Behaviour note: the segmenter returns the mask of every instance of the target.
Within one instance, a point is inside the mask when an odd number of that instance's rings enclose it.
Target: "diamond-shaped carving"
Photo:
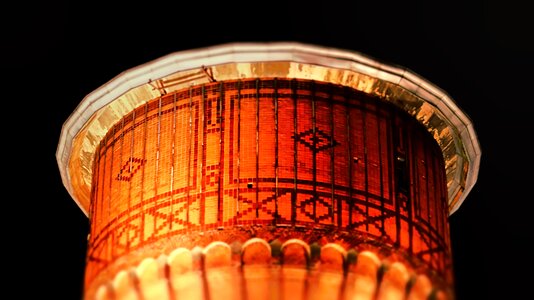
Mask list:
[[[295,136],[291,137],[293,138],[314,152],[318,152],[338,145],[338,142],[336,141],[327,134],[320,129],[316,128],[314,133],[313,128],[299,133]]]
[[[144,159],[132,157],[128,159],[128,160],[122,167],[119,172],[119,173],[116,178],[117,180],[122,181],[130,181],[134,174],[143,166],[146,161],[145,159]]]
[[[333,212],[333,208],[330,202],[326,199],[322,197],[316,197],[312,196],[305,200],[304,200],[299,203],[300,209],[300,213],[306,216],[310,219],[318,222],[330,219]],[[316,211],[323,211],[323,213],[320,213],[314,216],[313,207],[315,202],[316,207]]]

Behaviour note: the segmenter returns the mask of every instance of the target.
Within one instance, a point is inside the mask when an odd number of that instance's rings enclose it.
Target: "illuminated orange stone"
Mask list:
[[[164,93],[124,112],[93,147],[89,214],[91,225],[85,277],[85,298],[90,299],[243,299],[248,298],[335,299],[422,299],[432,293],[447,298],[454,298],[448,221],[449,209],[448,180],[442,147],[419,121],[402,109],[372,94],[339,84],[301,78],[265,77],[214,80]]]

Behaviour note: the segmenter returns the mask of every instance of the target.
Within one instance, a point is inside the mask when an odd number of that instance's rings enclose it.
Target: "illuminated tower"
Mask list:
[[[295,43],[241,43],[175,53],[124,72],[84,98],[63,126],[56,156],[65,187],[91,221],[85,275],[85,299],[401,299],[454,298],[448,216],[457,210],[476,181],[480,158],[479,145],[471,122],[444,91],[405,68],[387,65],[355,52]]]

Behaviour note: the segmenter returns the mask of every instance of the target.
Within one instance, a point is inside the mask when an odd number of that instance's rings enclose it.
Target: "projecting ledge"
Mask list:
[[[442,148],[447,168],[450,214],[456,211],[476,182],[481,154],[479,143],[470,120],[446,93],[422,77],[403,67],[388,65],[357,52],[297,43],[274,43],[234,43],[173,53],[124,72],[85,97],[63,126],[57,149],[56,156],[64,185],[70,194],[84,212],[88,214],[94,155],[95,150],[110,128],[129,112],[151,100],[182,89],[211,82],[249,78],[290,78],[314,80],[346,86],[376,96],[405,110],[425,126]]]

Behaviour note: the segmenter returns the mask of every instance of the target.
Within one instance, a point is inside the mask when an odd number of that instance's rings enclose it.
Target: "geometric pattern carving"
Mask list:
[[[329,148],[334,147],[339,143],[321,130],[315,127],[315,136],[312,129],[307,130],[299,133],[291,137],[302,144],[308,148],[312,151],[316,153]]]
[[[116,178],[117,180],[122,181],[130,181],[133,175],[143,166],[146,161],[146,159],[137,158],[133,157],[130,157],[127,162],[123,165],[119,172],[119,173]]]
[[[304,215],[310,219],[316,222],[320,223],[331,218],[333,211],[332,204],[326,201],[328,200],[322,197],[316,197],[312,196],[307,199],[301,201],[297,204],[299,208],[300,213]],[[314,218],[314,212],[313,208],[315,204],[315,210],[316,212]],[[324,213],[316,213],[322,211]],[[327,201],[332,201],[330,199]]]

